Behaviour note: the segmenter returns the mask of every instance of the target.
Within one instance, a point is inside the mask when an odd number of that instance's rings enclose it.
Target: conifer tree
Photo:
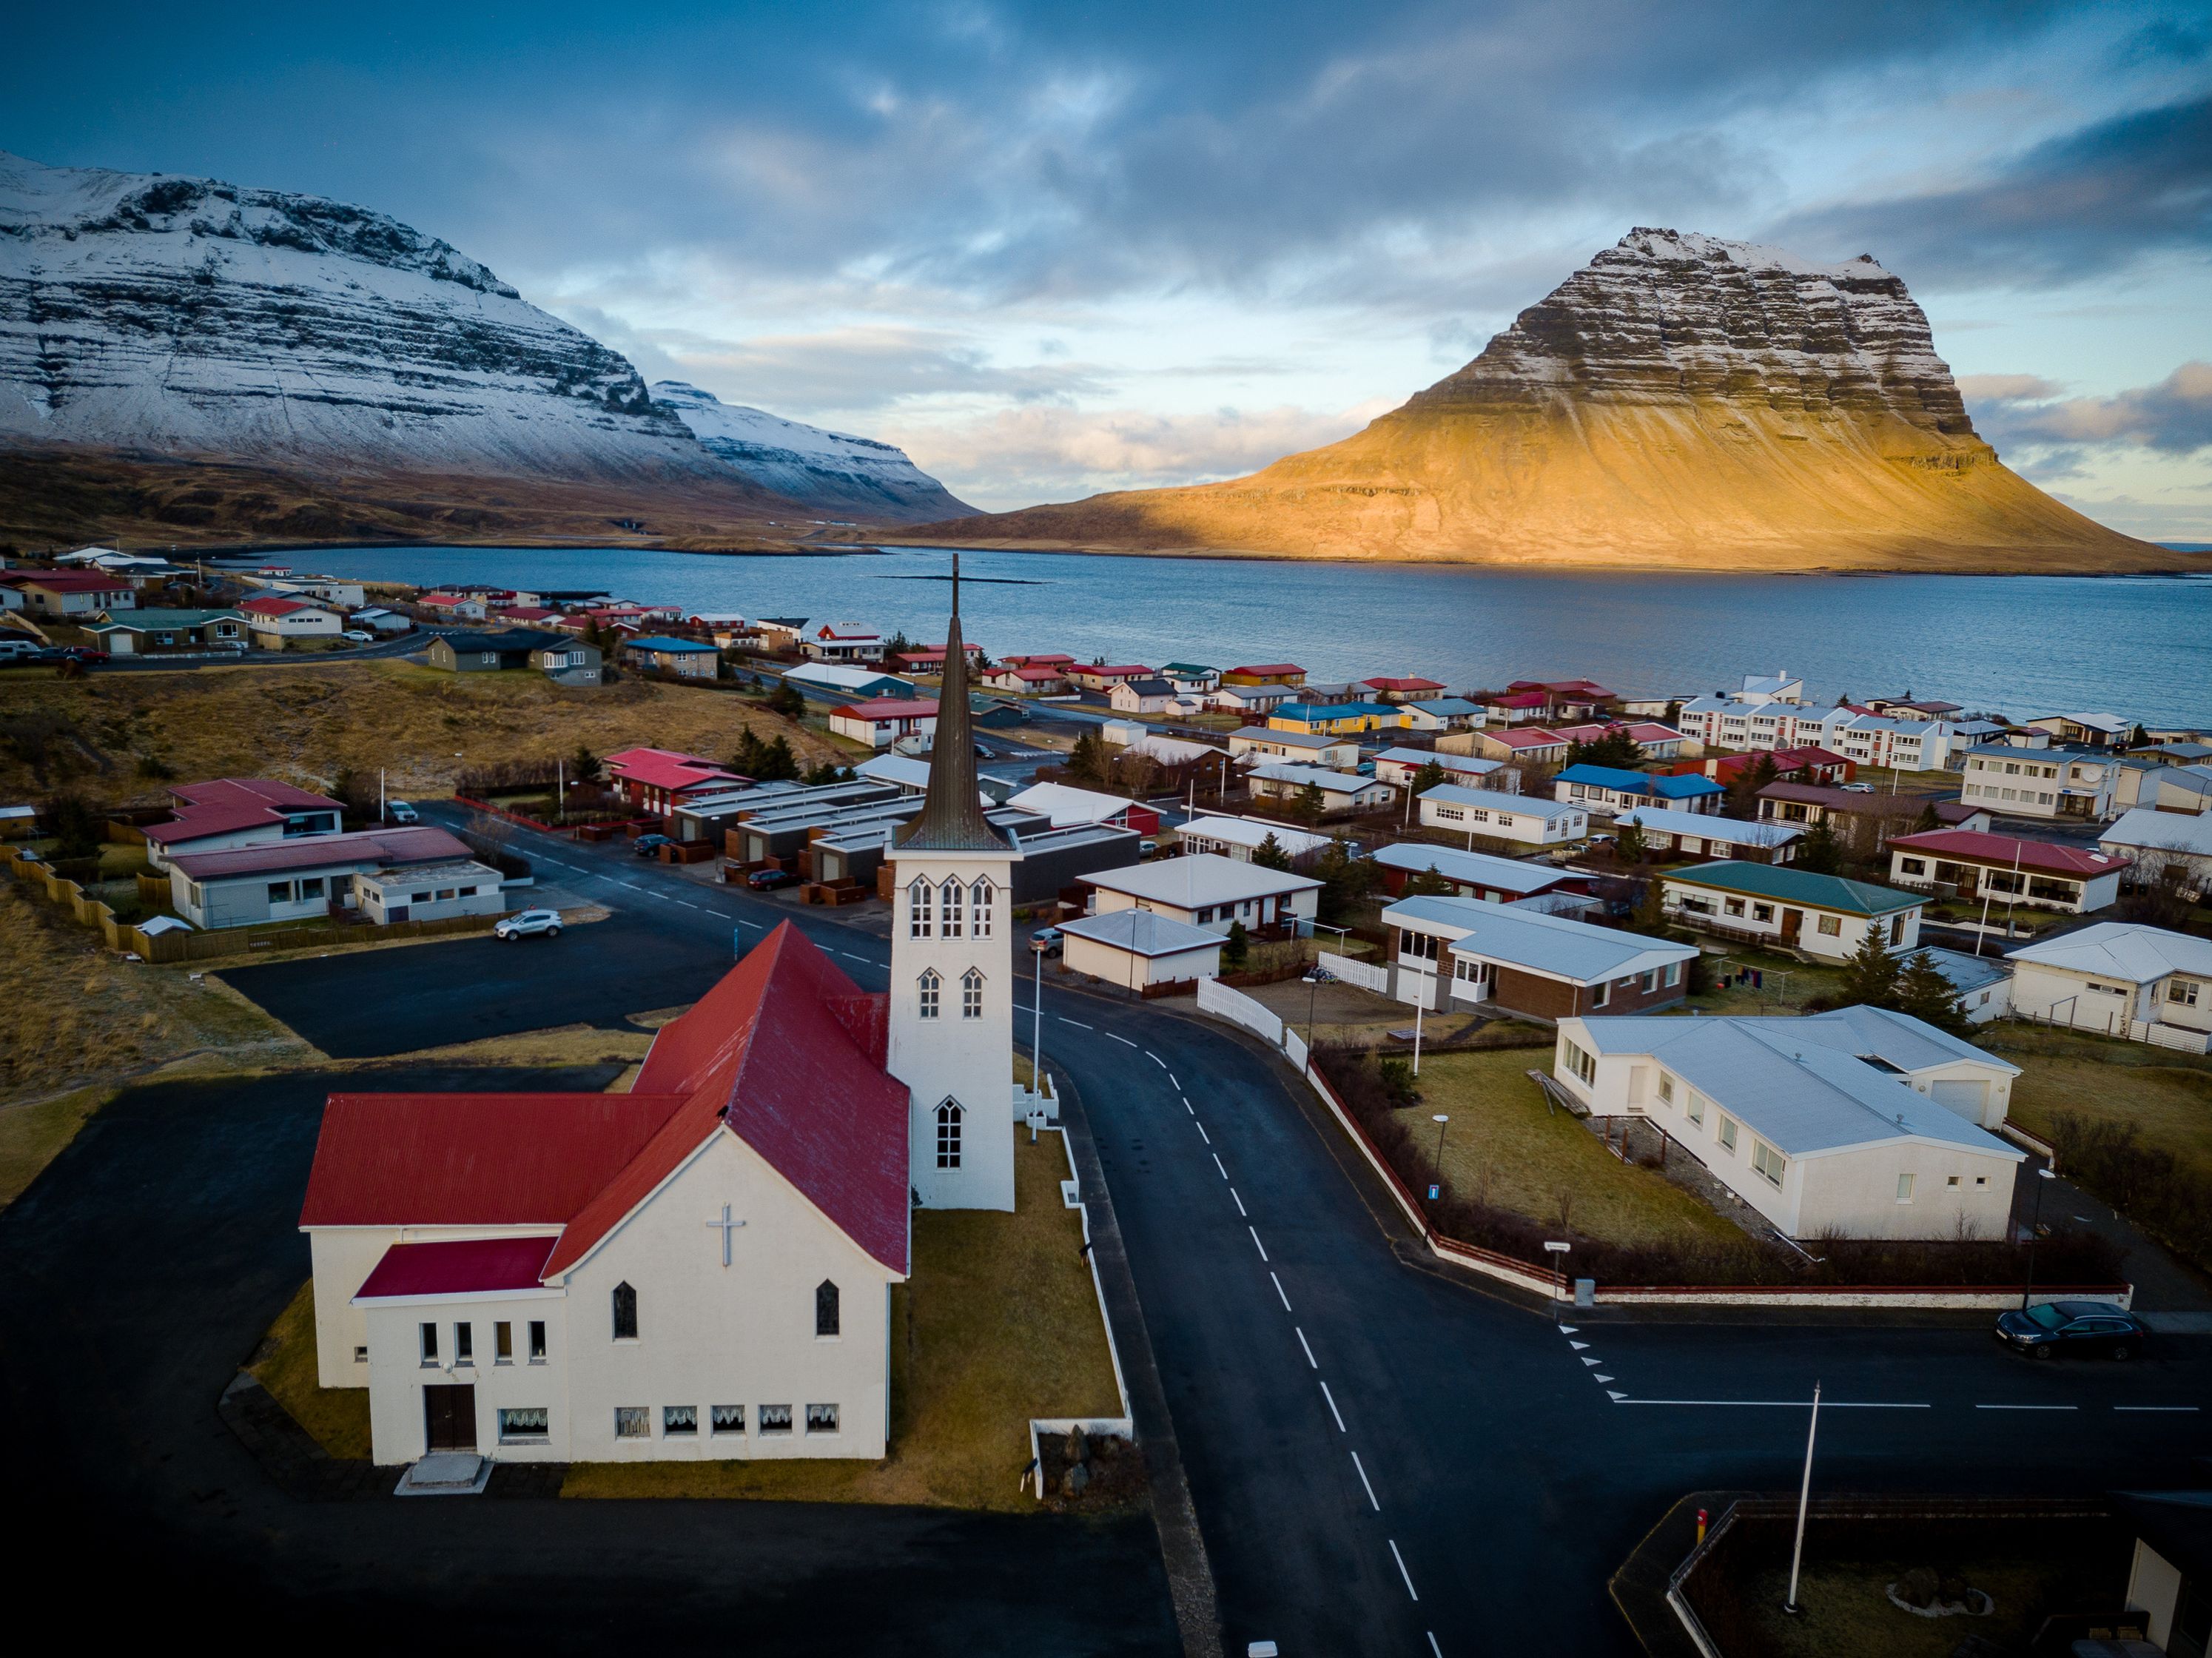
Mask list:
[[[1249,935],[1242,921],[1232,921],[1221,952],[1222,967],[1230,971],[1241,970],[1249,957]]]
[[[1256,866],[1279,871],[1289,871],[1291,868],[1291,858],[1271,830],[1252,853],[1251,862]]]
[[[1410,785],[1411,792],[1417,796],[1449,781],[1449,775],[1439,762],[1432,759],[1423,764],[1414,774]]]
[[[1317,784],[1308,783],[1301,788],[1292,803],[1295,813],[1304,822],[1316,823],[1326,811],[1326,799]]]
[[[1972,1027],[1962,998],[1955,985],[1943,974],[1927,949],[1916,952],[1905,964],[1897,981],[1895,1009],[1956,1035],[1966,1035]]]
[[[1845,1003],[1894,1009],[1897,1005],[1903,965],[1898,954],[1887,946],[1881,926],[1870,921],[1859,949],[1844,963],[1844,978],[1839,994]]]
[[[1615,832],[1614,848],[1617,858],[1623,863],[1640,864],[1647,856],[1647,849],[1641,827],[1632,822],[1618,825]]]
[[[1912,832],[1918,833],[1931,832],[1942,826],[1934,802],[1931,799],[1923,808],[1914,825]]]
[[[1445,896],[1455,895],[1458,890],[1455,883],[1431,867],[1418,872],[1407,880],[1403,889],[1406,897],[1427,895]]]
[[[1796,868],[1809,873],[1834,875],[1841,872],[1844,859],[1844,850],[1826,816],[1810,828],[1799,843],[1794,861]]]

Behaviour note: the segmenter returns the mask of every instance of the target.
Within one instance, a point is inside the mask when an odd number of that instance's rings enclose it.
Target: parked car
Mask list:
[[[772,891],[785,887],[799,883],[802,878],[794,872],[780,869],[763,869],[749,872],[744,882],[749,890],[758,892]]]
[[[1150,838],[1140,838],[1139,849],[1140,858],[1149,858],[1154,856],[1159,849],[1156,840]]]
[[[532,936],[557,937],[562,930],[562,918],[558,911],[551,909],[532,909],[519,912],[503,918],[495,927],[495,936],[501,940],[514,940]]]
[[[1853,782],[1840,784],[1839,789],[1844,792],[1850,792],[1856,794],[1871,794],[1875,792],[1874,786],[1870,783]]]
[[[1059,928],[1048,926],[1036,930],[1030,935],[1032,949],[1047,957],[1061,955],[1065,937]]]
[[[2148,1347],[2148,1326],[2117,1303],[2067,1300],[2000,1314],[1994,1333],[2013,1350],[2039,1361],[2062,1356],[2100,1356],[2122,1361],[2133,1359]]]
[[[374,641],[374,634],[365,630],[355,629],[348,629],[341,636],[345,641],[359,643],[369,643]]]
[[[0,665],[9,665],[19,662],[27,662],[36,658],[42,649],[36,640],[20,638],[0,639]]]
[[[415,808],[406,801],[388,801],[385,808],[385,820],[399,825],[411,825],[419,822],[419,814]]]
[[[657,832],[650,832],[637,837],[631,845],[634,855],[643,857],[654,856],[663,847],[675,844],[671,837]]]
[[[87,664],[103,663],[110,661],[109,653],[94,647],[77,645],[58,647],[52,654],[56,661],[73,661]]]

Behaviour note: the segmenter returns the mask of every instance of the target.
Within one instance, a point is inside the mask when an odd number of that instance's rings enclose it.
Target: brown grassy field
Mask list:
[[[580,745],[599,754],[643,744],[726,757],[748,727],[766,741],[782,734],[806,765],[842,757],[823,735],[798,728],[732,693],[628,678],[600,690],[563,689],[528,671],[460,676],[387,661],[308,666],[265,665],[163,673],[108,674],[72,682],[28,671],[0,676],[0,800],[31,799],[64,784],[106,805],[161,799],[161,782],[141,774],[143,762],[157,762],[181,779],[256,775],[327,787],[342,769],[373,774],[384,767],[394,795],[449,793],[458,773],[467,767],[569,755]],[[43,747],[46,775],[32,762]]]
[[[324,1389],[318,1383],[313,1280],[304,1283],[268,1332],[247,1367],[266,1390],[333,1458],[366,1460],[372,1454],[368,1389],[365,1388]]]

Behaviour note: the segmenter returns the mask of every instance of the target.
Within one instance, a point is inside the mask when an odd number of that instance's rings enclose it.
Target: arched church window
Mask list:
[[[971,890],[971,935],[977,939],[989,939],[992,936],[995,890],[988,879],[975,881]]]
[[[638,1298],[636,1290],[627,1281],[617,1284],[611,1293],[613,1338],[617,1340],[636,1340],[639,1335]]]
[[[963,1019],[975,1019],[981,1017],[984,979],[979,970],[969,968],[961,978]]]
[[[934,969],[925,970],[918,980],[919,999],[919,1016],[926,1021],[939,1018],[942,978]]]
[[[825,1280],[817,1286],[815,1294],[815,1320],[817,1338],[836,1337],[841,1334],[840,1291],[836,1283]]]
[[[961,936],[963,930],[963,909],[965,890],[963,884],[957,879],[948,879],[943,885],[941,895],[944,937],[955,938]]]
[[[959,1105],[949,1099],[938,1107],[935,1115],[936,1139],[936,1167],[940,1169],[957,1169],[961,1167],[963,1111]]]
[[[917,879],[909,885],[909,936],[915,939],[926,939],[933,936],[933,887],[927,880]]]

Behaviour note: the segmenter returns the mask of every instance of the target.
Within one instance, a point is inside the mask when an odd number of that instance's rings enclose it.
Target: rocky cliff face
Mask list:
[[[1472,363],[1340,444],[1288,458],[1247,479],[1185,489],[1121,493],[931,528],[933,538],[985,545],[1089,546],[1552,565],[1770,569],[2106,569],[2165,567],[2172,556],[2095,525],[2007,470],[1974,431],[1922,311],[1901,283],[1869,258],[1818,265],[1779,250],[1668,230],[1637,229],[1522,314]]]
[[[967,516],[977,512],[915,465],[902,449],[875,440],[825,430],[745,406],[723,404],[710,393],[680,381],[661,381],[650,387],[656,405],[677,416],[711,454],[765,487],[837,518],[870,523],[903,523]]]

